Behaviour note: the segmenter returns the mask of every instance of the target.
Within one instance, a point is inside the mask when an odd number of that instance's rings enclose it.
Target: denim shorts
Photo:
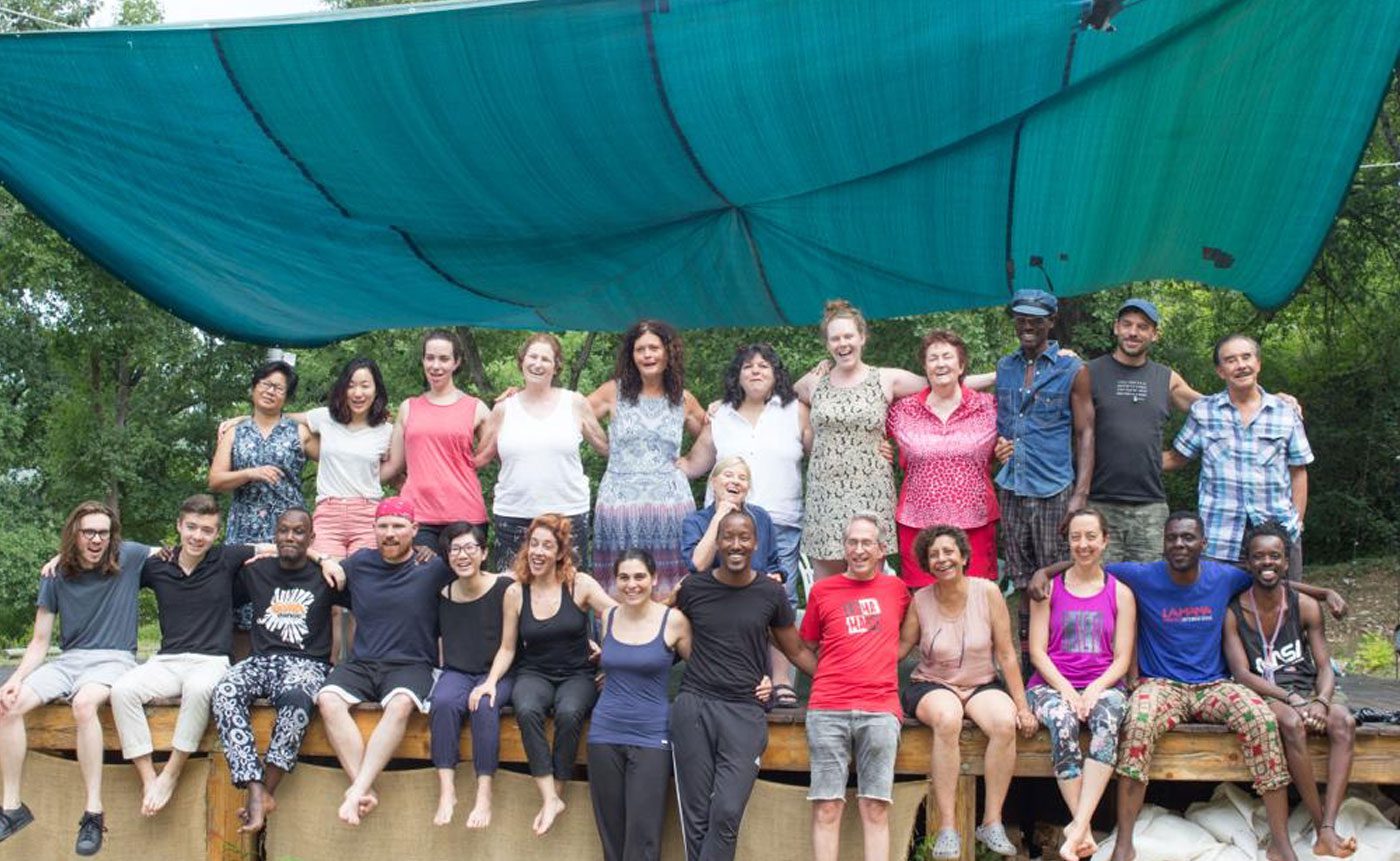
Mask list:
[[[855,758],[858,797],[888,802],[892,801],[895,759],[901,730],[901,722],[894,714],[887,712],[808,710],[806,717],[806,730],[810,754],[810,784],[808,801],[844,800],[852,752]]]

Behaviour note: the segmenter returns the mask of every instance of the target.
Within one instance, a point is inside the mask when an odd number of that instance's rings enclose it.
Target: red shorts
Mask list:
[[[312,547],[321,554],[341,559],[360,549],[377,547],[377,542],[374,530],[374,514],[379,500],[358,498],[325,498],[317,502],[313,515],[314,537]]]
[[[969,576],[993,580],[998,579],[996,532],[996,520],[982,526],[964,530],[968,537],[971,555],[965,574]],[[934,578],[920,567],[913,553],[914,540],[922,530],[897,523],[900,564],[900,577],[910,589],[917,588],[934,583]]]

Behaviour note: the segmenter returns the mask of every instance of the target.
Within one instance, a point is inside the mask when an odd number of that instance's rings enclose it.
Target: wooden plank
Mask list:
[[[1152,780],[1236,781],[1249,779],[1234,734],[1219,726],[1182,725],[1160,738],[1150,773]],[[1351,778],[1352,782],[1400,785],[1400,727],[1365,725],[1358,729]],[[761,764],[766,770],[799,772],[809,770],[808,749],[800,713],[775,714],[769,724],[769,745]],[[37,750],[73,751],[76,734],[70,708],[57,702],[36,709],[27,716],[30,746]],[[901,775],[926,775],[931,755],[931,733],[926,727],[906,722],[896,760],[896,772]],[[1053,777],[1048,737],[1043,729],[1031,739],[1018,739],[1016,776]],[[430,733],[426,715],[413,715],[395,758],[427,761],[430,757]],[[962,774],[983,775],[986,737],[969,723],[960,735]],[[151,705],[147,709],[156,749],[169,749],[178,710],[174,705]],[[526,758],[516,722],[508,715],[501,726],[501,761],[523,763]],[[321,722],[314,718],[301,751],[308,756],[334,756]],[[267,744],[275,712],[269,707],[254,706],[251,718],[261,747]],[[375,708],[357,708],[352,714],[366,738],[373,730],[381,713]],[[1326,738],[1313,737],[1308,740],[1318,774],[1325,773]],[[101,710],[105,747],[110,750],[121,749],[108,709]],[[217,735],[212,724],[200,744],[200,751],[218,750]],[[470,732],[464,728],[460,742],[463,759],[471,759]],[[583,762],[587,753],[581,745],[578,762]]]
[[[227,762],[222,753],[210,754],[210,762],[206,790],[206,839],[207,861],[246,861],[255,857],[256,848],[254,835],[241,833],[239,829],[242,823],[237,813],[243,802],[243,792],[233,785]]]
[[[978,782],[976,776],[961,773],[957,780],[955,800],[954,819],[961,838],[961,861],[976,861],[976,841],[974,834],[977,824],[977,796]],[[930,790],[929,800],[932,801],[932,790]],[[930,835],[937,833],[931,831]]]

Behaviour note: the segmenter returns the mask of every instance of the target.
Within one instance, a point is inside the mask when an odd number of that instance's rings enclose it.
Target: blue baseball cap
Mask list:
[[[1008,310],[1013,314],[1040,317],[1045,317],[1055,314],[1058,308],[1058,302],[1054,295],[1045,291],[1036,289],[1017,290],[1013,295]]]
[[[1147,317],[1154,326],[1160,325],[1160,314],[1155,304],[1148,300],[1140,298],[1129,298],[1118,309],[1115,318],[1121,317],[1124,312],[1131,310],[1135,310]]]

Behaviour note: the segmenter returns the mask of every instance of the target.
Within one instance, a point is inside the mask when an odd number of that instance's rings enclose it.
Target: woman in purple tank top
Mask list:
[[[1073,815],[1058,854],[1068,861],[1094,854],[1097,848],[1090,830],[1091,818],[1112,774],[1116,760],[1119,729],[1127,706],[1121,683],[1131,661],[1136,627],[1136,609],[1131,590],[1104,572],[1101,559],[1108,542],[1106,521],[1096,509],[1080,509],[1069,516],[1067,534],[1073,564],[1056,583],[1048,601],[1032,601],[1029,628],[1029,657],[1035,669],[1026,694],[1038,718],[1046,727],[1051,738],[1053,770],[1063,796]],[[1080,726],[1087,723],[1092,735],[1087,762],[1079,748]]]

